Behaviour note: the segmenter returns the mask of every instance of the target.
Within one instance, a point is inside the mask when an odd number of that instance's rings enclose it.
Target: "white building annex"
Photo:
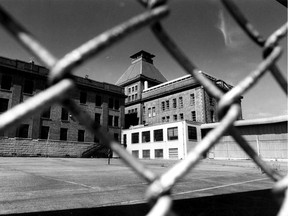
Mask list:
[[[201,135],[200,124],[195,122],[185,120],[169,123],[155,124],[150,126],[138,125],[122,131],[122,140],[123,144],[127,146],[127,151],[137,158],[144,159],[184,159],[189,151],[196,146],[197,142],[201,140]]]

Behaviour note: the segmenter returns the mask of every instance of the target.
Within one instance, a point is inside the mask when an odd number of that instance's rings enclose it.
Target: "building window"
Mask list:
[[[195,106],[195,97],[194,93],[192,94],[190,94],[190,104],[191,106]]]
[[[131,91],[131,88],[128,88],[128,92],[130,95]]]
[[[136,157],[134,158],[139,158],[139,151],[137,150],[132,150],[132,156]]]
[[[3,112],[4,112],[8,109],[9,99],[1,98],[0,99],[0,113]]]
[[[134,111],[136,114],[138,111],[136,107]]]
[[[4,75],[2,76],[1,85],[1,89],[10,90],[12,85],[12,77],[8,75]]]
[[[163,141],[163,130],[161,129],[157,129],[159,130],[154,130],[154,139],[155,143],[157,141]]]
[[[173,108],[177,108],[177,101],[175,97],[173,100]]]
[[[68,111],[64,108],[62,108],[61,115],[61,120],[68,121]]]
[[[215,120],[214,111],[212,109],[210,112],[211,122],[215,122]]]
[[[94,120],[96,124],[100,124],[101,118],[101,114],[97,113],[95,113],[95,115]]]
[[[134,95],[132,95],[132,101],[134,101]]]
[[[114,116],[114,127],[118,127],[119,125],[119,116]]]
[[[145,131],[143,132],[142,133],[142,143],[150,142],[150,131]]]
[[[131,96],[128,96],[128,102],[132,101],[131,100]]]
[[[145,106],[143,106],[143,115],[147,114],[146,113]]]
[[[41,139],[48,139],[49,135],[49,127],[47,126],[41,126],[40,140]]]
[[[183,108],[183,97],[179,97],[179,107],[182,108]]]
[[[113,109],[114,107],[114,102],[113,98],[109,98],[108,107],[108,108]]]
[[[170,104],[168,99],[166,102],[166,109],[169,110],[170,108]]]
[[[127,135],[125,133],[123,136],[123,144],[126,149],[127,146]]]
[[[110,115],[108,117],[108,126],[113,126],[113,117],[114,116]]]
[[[213,106],[214,105],[213,101],[213,97],[209,96],[209,102],[210,106]]]
[[[197,140],[197,131],[196,127],[188,126],[188,139],[191,140]]]
[[[139,99],[138,98],[138,94],[135,94],[135,100]]]
[[[165,117],[162,117],[162,122],[165,122]]]
[[[151,108],[148,108],[148,117],[150,118],[152,116],[151,112]]]
[[[136,84],[135,89],[136,92],[138,90],[138,86]]]
[[[139,133],[138,132],[136,133],[132,133],[132,136],[131,134],[132,137],[131,136],[132,143],[132,144],[139,143]]]
[[[132,88],[132,92],[134,92],[134,85]]]
[[[169,148],[169,159],[178,159],[178,148]]]
[[[180,116],[180,120],[183,120],[184,118],[184,117],[183,113],[180,113],[179,116]]]
[[[80,104],[86,104],[87,100],[87,93],[85,92],[80,92]]]
[[[164,101],[160,104],[162,104],[162,111],[165,111],[165,102]]]
[[[155,158],[163,158],[163,149],[155,149]]]
[[[118,133],[114,133],[114,140],[118,142],[119,140],[119,134]]]
[[[34,86],[34,84],[33,80],[25,79],[24,84],[23,93],[32,94],[33,94]]]
[[[78,130],[78,142],[84,142],[84,140],[85,130]]]
[[[153,117],[156,116],[156,110],[155,112],[156,108],[154,107],[152,107],[152,115]]]
[[[191,112],[192,121],[196,121],[196,112],[194,111]]]
[[[29,124],[22,124],[18,127],[17,132],[17,137],[24,138],[28,138],[29,126]]]
[[[51,107],[48,108],[48,109],[43,112],[41,117],[46,119],[50,119],[50,117]]]
[[[102,106],[102,97],[100,95],[96,95],[95,104],[97,106]]]
[[[170,116],[166,116],[166,122],[169,122],[170,120]]]
[[[66,128],[60,128],[60,140],[66,141],[67,139],[68,129]]]
[[[177,121],[177,115],[173,115],[173,120],[176,121]]]
[[[114,109],[117,110],[119,109],[120,105],[120,103],[118,99],[115,99],[115,104]]]
[[[178,140],[178,127],[174,127],[172,128],[168,128],[167,131],[168,140]]]
[[[150,150],[143,150],[142,153],[142,157],[144,158],[148,158],[149,160],[150,156]]]

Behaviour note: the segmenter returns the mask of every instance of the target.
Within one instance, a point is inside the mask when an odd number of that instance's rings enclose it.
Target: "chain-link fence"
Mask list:
[[[165,0],[138,0],[147,10],[131,19],[101,34],[69,53],[61,59],[57,59],[45,48],[22,26],[0,7],[0,21],[4,28],[21,44],[38,58],[44,65],[50,69],[49,78],[50,87],[21,104],[17,105],[0,116],[0,132],[16,125],[33,114],[42,112],[46,107],[58,102],[67,108],[77,120],[98,137],[106,145],[119,155],[124,162],[129,166],[141,177],[149,183],[146,193],[147,200],[151,205],[151,209],[148,215],[175,215],[171,210],[172,200],[170,192],[174,185],[197,165],[201,160],[203,155],[216,144],[223,134],[228,132],[257,165],[276,183],[273,190],[281,205],[278,215],[283,216],[288,214],[288,176],[283,177],[262,160],[241,135],[233,125],[241,111],[237,102],[242,95],[256,84],[266,72],[270,71],[283,91],[287,96],[287,82],[277,67],[276,62],[280,58],[282,49],[278,46],[278,42],[287,34],[288,23],[287,22],[265,40],[245,17],[232,0],[222,0],[222,2],[241,27],[255,43],[263,48],[263,60],[254,71],[231,90],[225,94],[215,85],[199,72],[197,68],[184,54],[166,32],[159,21],[164,18],[170,13]],[[192,74],[206,89],[209,93],[219,101],[218,112],[220,124],[206,135],[188,155],[186,159],[179,162],[164,174],[158,176],[147,168],[124,149],[98,125],[94,123],[94,120],[69,98],[69,92],[77,87],[69,75],[80,65],[135,31],[149,26],[154,34],[167,50],[188,74]],[[277,1],[287,7],[287,2]]]

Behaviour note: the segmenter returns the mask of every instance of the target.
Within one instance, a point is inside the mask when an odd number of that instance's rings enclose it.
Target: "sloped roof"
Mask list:
[[[144,58],[140,58],[136,60],[135,60],[118,80],[115,84],[118,85],[122,85],[136,78],[139,78],[141,75],[150,79],[158,81],[160,83],[166,82],[167,80],[161,73],[153,64],[146,61],[145,60]]]

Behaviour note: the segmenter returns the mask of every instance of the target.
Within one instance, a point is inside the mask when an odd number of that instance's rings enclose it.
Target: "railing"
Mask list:
[[[169,10],[165,0],[138,0],[147,10],[143,13],[115,27],[110,29],[89,41],[69,53],[61,59],[57,59],[45,48],[22,26],[0,7],[0,21],[4,28],[21,44],[38,58],[44,65],[50,69],[49,78],[50,87],[37,95],[5,112],[0,117],[0,132],[16,125],[26,118],[33,114],[41,112],[47,107],[55,103],[59,103],[67,108],[77,120],[98,137],[107,146],[120,156],[123,161],[129,166],[141,177],[149,183],[146,193],[147,200],[151,205],[151,209],[148,215],[173,215],[171,208],[172,202],[170,192],[175,183],[193,169],[200,161],[203,155],[213,147],[225,132],[228,132],[257,165],[275,182],[274,193],[280,197],[281,207],[278,216],[288,215],[288,176],[283,177],[264,162],[251,147],[248,142],[244,139],[233,125],[241,110],[237,103],[238,99],[255,85],[267,71],[270,71],[283,91],[287,96],[287,82],[279,70],[276,64],[281,55],[281,48],[278,43],[287,33],[287,22],[265,40],[245,17],[232,0],[222,0],[222,2],[241,27],[256,44],[263,48],[263,61],[244,79],[236,86],[225,94],[207,78],[201,74],[197,68],[179,48],[162,27],[160,21],[168,15]],[[158,176],[147,168],[124,149],[98,125],[69,98],[69,92],[75,88],[73,80],[69,79],[69,75],[81,64],[137,30],[149,26],[160,42],[188,74],[192,74],[206,89],[210,94],[219,101],[219,114],[220,124],[206,135],[188,155],[186,159],[181,161],[165,173]],[[286,7],[285,2],[278,0]]]

